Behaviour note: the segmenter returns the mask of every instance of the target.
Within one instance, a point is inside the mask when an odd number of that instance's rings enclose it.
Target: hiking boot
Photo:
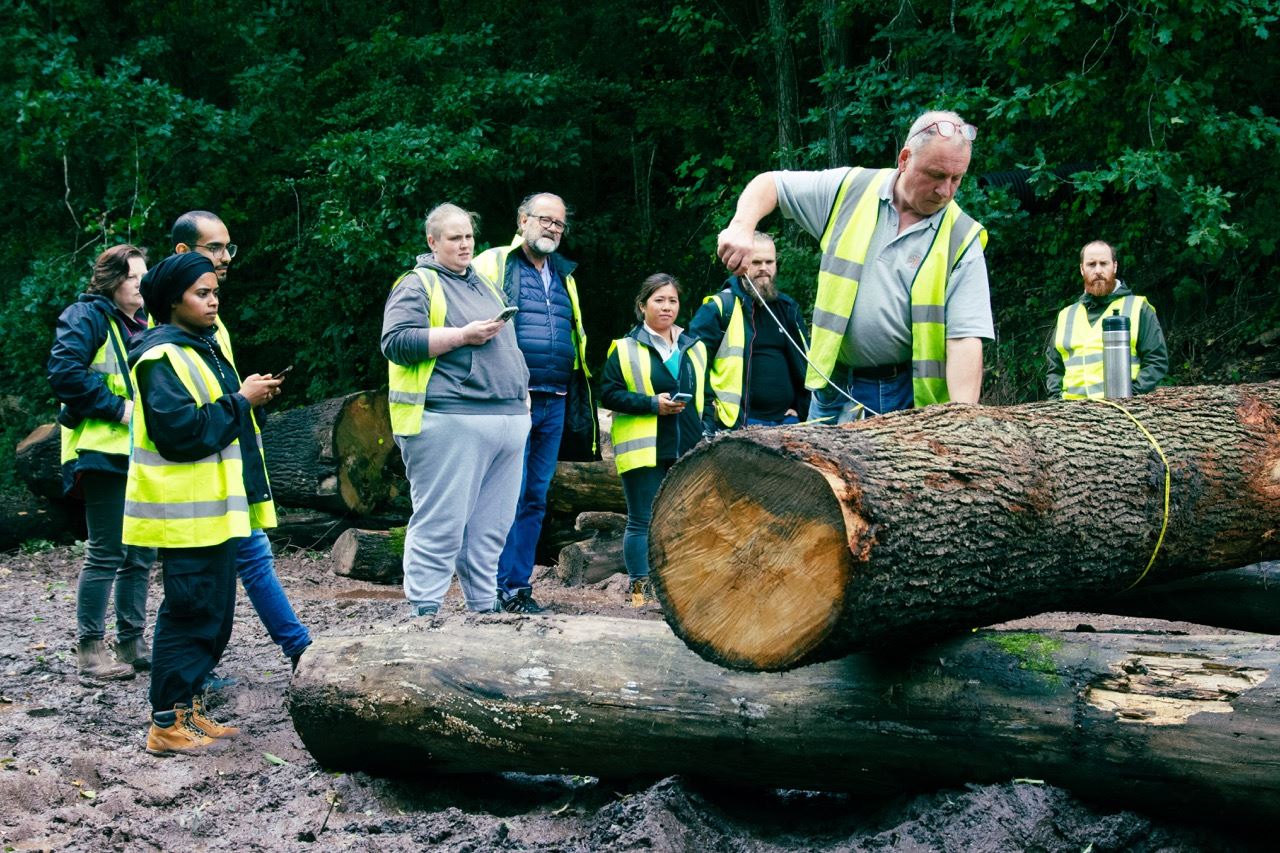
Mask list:
[[[134,678],[136,673],[133,667],[116,661],[112,659],[104,641],[100,639],[94,640],[80,640],[77,649],[78,672],[81,678],[89,681],[112,680],[129,680]]]
[[[644,607],[647,603],[655,602],[655,598],[652,584],[649,577],[640,577],[632,578],[630,586],[631,607],[638,608]]]
[[[187,718],[191,726],[207,736],[213,738],[229,738],[240,734],[241,728],[223,725],[211,716],[204,710],[202,701],[200,697],[193,697],[192,706]]]
[[[532,596],[531,588],[526,587],[518,589],[511,593],[498,589],[498,599],[503,611],[515,613],[528,613],[532,614],[542,612],[544,608],[538,605]]]
[[[127,640],[118,640],[115,646],[116,659],[123,664],[130,665],[137,671],[147,671],[151,669],[151,652],[143,634]]]
[[[212,751],[220,745],[220,741],[208,736],[192,725],[190,718],[190,709],[178,704],[173,711],[153,713],[151,726],[148,732],[146,743],[146,752],[153,755],[164,757],[180,754],[194,754],[204,751]]]

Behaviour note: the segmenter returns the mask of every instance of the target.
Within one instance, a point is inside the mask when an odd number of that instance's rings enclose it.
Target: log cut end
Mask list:
[[[391,433],[388,401],[385,393],[362,393],[349,397],[334,430],[334,450],[338,465],[338,488],[344,503],[358,513],[369,513],[378,502],[394,496],[385,471],[389,456],[396,450]]]
[[[706,659],[730,668],[763,671],[789,670],[820,645],[839,621],[852,571],[845,519],[830,482],[819,470],[754,444],[722,440],[697,450],[672,469],[655,503],[650,532],[650,557],[654,581],[670,625],[691,648]]]

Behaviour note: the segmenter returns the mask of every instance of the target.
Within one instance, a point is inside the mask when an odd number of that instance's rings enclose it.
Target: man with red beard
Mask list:
[[[1104,396],[1102,322],[1104,315],[1117,313],[1130,319],[1133,391],[1137,395],[1153,390],[1167,373],[1168,353],[1162,330],[1154,310],[1143,296],[1136,295],[1117,277],[1118,267],[1114,248],[1100,239],[1086,244],[1081,251],[1080,271],[1083,279],[1083,292],[1078,301],[1059,311],[1053,337],[1046,351],[1048,366],[1046,387],[1051,398],[1074,399],[1098,399]]]

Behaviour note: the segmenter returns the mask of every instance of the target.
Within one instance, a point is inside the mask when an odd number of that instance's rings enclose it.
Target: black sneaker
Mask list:
[[[517,589],[514,593],[507,593],[501,590],[498,591],[499,603],[504,611],[515,613],[540,613],[544,609],[533,599],[531,587]]]

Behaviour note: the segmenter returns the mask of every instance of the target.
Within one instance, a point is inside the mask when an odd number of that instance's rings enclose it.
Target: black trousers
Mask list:
[[[178,703],[189,704],[219,660],[231,636],[236,596],[235,559],[240,539],[232,539],[215,546],[185,549],[161,549],[164,596],[156,618],[152,652],[150,699],[153,711],[169,711]]]

